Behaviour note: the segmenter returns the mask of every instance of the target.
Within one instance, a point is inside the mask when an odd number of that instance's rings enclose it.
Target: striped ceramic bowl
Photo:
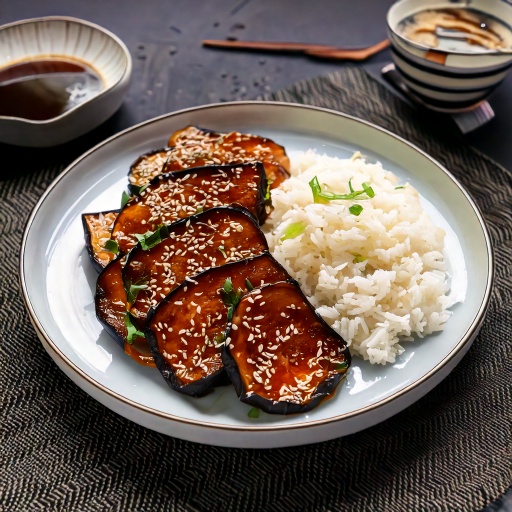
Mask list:
[[[434,110],[445,111],[456,111],[470,109],[484,100],[505,77],[512,64],[512,4],[505,0],[400,0],[391,7],[387,16],[387,26],[391,45],[392,59],[404,82],[409,89]],[[478,17],[486,21],[495,20],[498,33],[502,40],[504,51],[471,47],[457,43],[455,36],[452,43],[442,48],[429,46],[423,42],[416,42],[404,36],[404,21],[419,13],[429,10],[469,8]],[[456,36],[456,30],[447,32]]]
[[[83,63],[94,70],[101,79],[102,86],[99,92],[56,117],[41,121],[9,116],[0,116],[0,142],[24,146],[39,147],[49,147],[69,141],[91,130],[109,118],[121,105],[129,84],[132,68],[132,61],[129,51],[120,39],[102,27],[83,20],[67,17],[52,16],[25,20],[0,26],[0,70],[23,62],[44,59],[67,59]]]

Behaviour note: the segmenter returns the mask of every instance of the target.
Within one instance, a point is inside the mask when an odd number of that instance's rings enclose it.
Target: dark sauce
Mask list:
[[[439,9],[432,8],[416,13],[402,20],[397,27],[398,32],[410,41],[418,43],[427,47],[447,51],[471,53],[510,47],[512,43],[512,32],[510,27],[502,21],[480,11],[469,8],[443,8]]]
[[[30,120],[47,120],[60,115],[97,94],[103,89],[103,81],[95,70],[81,62],[67,59],[53,59],[49,58],[22,62],[0,69],[0,116],[8,116],[22,118]]]

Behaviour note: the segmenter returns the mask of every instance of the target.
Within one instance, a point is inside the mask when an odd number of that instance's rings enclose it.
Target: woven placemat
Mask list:
[[[65,510],[213,510],[326,511],[425,510],[480,510],[500,496],[512,483],[512,390],[511,270],[512,265],[511,174],[467,146],[454,135],[438,133],[428,121],[420,122],[415,111],[395,98],[387,89],[358,68],[348,67],[335,74],[305,82],[267,98],[309,104],[336,109],[369,120],[408,139],[441,161],[464,185],[481,208],[488,223],[496,257],[496,280],[487,319],[473,346],[452,374],[428,395],[395,417],[360,433],[316,445],[270,450],[247,450],[212,447],[167,437],[129,422],[100,405],[67,379],[45,352],[29,322],[16,279],[23,228],[36,201],[61,169],[54,167],[0,183],[0,418],[0,511]]]

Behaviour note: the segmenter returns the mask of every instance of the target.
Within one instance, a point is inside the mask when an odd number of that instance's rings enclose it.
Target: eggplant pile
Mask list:
[[[268,189],[281,183],[288,175],[289,163],[284,148],[267,139],[237,132],[225,134],[188,126],[171,135],[168,147],[141,155],[129,169],[129,190],[134,194],[120,210],[82,215],[87,248],[93,265],[100,273],[97,280],[95,297],[96,317],[127,354],[141,364],[156,367],[173,390],[195,397],[204,396],[216,386],[232,382],[240,400],[270,413],[287,414],[308,411],[333,392],[350,367],[350,355],[345,341],[316,314],[297,284],[268,251],[268,245],[260,227],[268,212]]]
[[[158,174],[196,167],[233,163],[237,164],[257,161],[263,163],[271,188],[276,187],[289,177],[289,169],[290,163],[284,148],[273,141],[263,137],[235,132],[221,133],[192,126],[188,126],[173,133],[169,139],[168,147],[148,153],[137,159],[131,167],[129,175],[129,180],[131,187],[142,187]]]

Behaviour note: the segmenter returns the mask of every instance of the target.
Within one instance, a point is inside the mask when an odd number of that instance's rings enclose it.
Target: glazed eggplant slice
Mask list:
[[[290,162],[284,148],[270,139],[255,135],[245,134],[238,132],[222,133],[191,126],[189,126],[172,134],[168,142],[169,146],[174,146],[165,167],[166,172],[174,171],[186,168],[223,163],[236,163],[258,161],[263,162],[271,188],[275,188],[286,179],[289,178]]]
[[[112,227],[120,210],[107,211],[95,213],[82,214],[82,223],[84,231],[86,247],[91,260],[95,269],[100,272],[116,257],[115,253],[105,249],[105,245],[111,237]]]
[[[345,375],[351,362],[349,350],[344,340],[321,319],[303,294],[295,280],[264,286],[245,295],[238,304],[226,334],[226,341],[222,348],[222,361],[241,401],[259,408],[268,413],[283,414],[306,412],[318,405],[327,396],[333,393],[336,387]]]
[[[127,297],[122,278],[122,269],[126,258],[119,258],[108,264],[98,277],[96,286],[95,299],[96,316],[100,322],[126,353],[140,364],[154,367],[155,363],[144,336],[138,333],[132,322],[127,310]]]
[[[168,159],[173,148],[168,147],[150,151],[138,157],[131,165],[128,175],[130,189],[135,193],[142,186],[148,183],[156,176],[163,173],[164,166]]]
[[[217,207],[174,223],[168,226],[162,240],[151,248],[146,247],[140,242],[129,254],[123,272],[124,285],[128,295],[129,310],[133,317],[137,326],[144,328],[148,309],[155,306],[172,290],[186,280],[193,283],[193,276],[209,268],[256,255],[268,250],[268,245],[256,219],[246,209],[229,207]]]
[[[210,392],[213,387],[224,381],[226,377],[219,347],[223,343],[229,317],[232,313],[236,300],[257,286],[287,280],[289,276],[285,269],[267,252],[261,255],[211,268],[194,277],[193,282],[185,282],[171,292],[156,308],[149,311],[146,327],[146,336],[157,366],[164,378],[172,389],[191,396],[202,396]]]
[[[216,206],[236,204],[246,208],[262,222],[266,218],[265,199],[267,184],[265,172],[262,163],[254,162],[240,165],[212,166],[191,169],[190,172],[179,172],[160,175],[154,178],[141,194],[131,199],[120,212],[113,226],[112,239],[116,242],[121,253],[125,253],[138,242],[137,235],[141,236],[148,232],[154,232],[160,225],[170,223]]]

